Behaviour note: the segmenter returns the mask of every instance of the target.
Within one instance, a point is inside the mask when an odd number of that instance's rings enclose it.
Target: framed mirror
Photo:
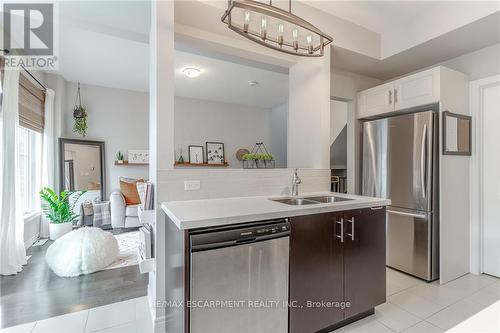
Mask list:
[[[471,156],[471,117],[469,116],[444,111],[442,115],[443,119],[443,155],[458,155]]]
[[[60,176],[60,191],[87,191],[85,197],[91,201],[97,198],[102,201],[106,200],[105,157],[105,145],[103,141],[96,141],[75,139],[59,138]]]

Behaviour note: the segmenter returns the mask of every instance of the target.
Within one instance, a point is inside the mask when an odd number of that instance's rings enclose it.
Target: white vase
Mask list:
[[[72,222],[68,222],[66,223],[50,223],[49,226],[49,232],[50,240],[55,240],[59,238],[65,234],[71,232],[72,230]]]

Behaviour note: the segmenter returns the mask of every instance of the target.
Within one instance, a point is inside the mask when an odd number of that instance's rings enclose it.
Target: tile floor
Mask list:
[[[103,333],[154,333],[150,316],[147,297],[138,298],[71,313],[17,326],[10,327],[0,330],[1,333],[88,333],[94,332]]]
[[[458,331],[465,332],[461,328],[468,328],[467,332],[477,332],[481,330],[477,325],[478,321],[473,320],[475,316],[483,318],[490,312],[494,311],[490,306],[497,303],[493,306],[500,310],[500,279],[485,275],[478,276],[469,274],[443,285],[439,285],[437,281],[428,283],[391,269],[387,269],[387,302],[377,307],[374,315],[359,321],[335,331],[345,333],[349,332],[364,333],[400,332],[411,333],[423,332],[427,333],[444,332],[456,327]],[[488,331],[500,332],[500,320],[493,317],[489,323],[497,329]],[[496,312],[496,316],[500,319],[500,312]]]
[[[450,330],[462,332],[476,332],[481,330],[480,326],[486,326],[490,332],[500,332],[500,279],[485,275],[476,276],[470,274],[444,285],[434,282],[429,284],[391,269],[387,269],[387,302],[375,308],[375,314],[335,331],[341,333],[351,332],[362,333],[404,332],[410,333],[423,332],[427,333],[442,332]],[[90,332],[109,333],[113,332],[128,333],[147,333],[153,331],[146,296],[134,299],[94,308],[0,330],[0,333],[31,333],[46,332],[85,333]]]

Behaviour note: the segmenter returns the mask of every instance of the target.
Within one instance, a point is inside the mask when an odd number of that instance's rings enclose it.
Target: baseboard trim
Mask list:
[[[25,249],[27,249],[33,245],[39,238],[40,240],[40,235],[41,234],[37,233],[24,242]]]

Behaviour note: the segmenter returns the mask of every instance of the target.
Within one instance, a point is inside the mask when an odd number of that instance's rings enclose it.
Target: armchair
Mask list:
[[[114,190],[110,196],[111,222],[113,228],[125,228],[138,227],[142,225],[139,218],[138,208],[142,205],[139,204],[135,205],[126,205],[125,199],[120,190]]]

